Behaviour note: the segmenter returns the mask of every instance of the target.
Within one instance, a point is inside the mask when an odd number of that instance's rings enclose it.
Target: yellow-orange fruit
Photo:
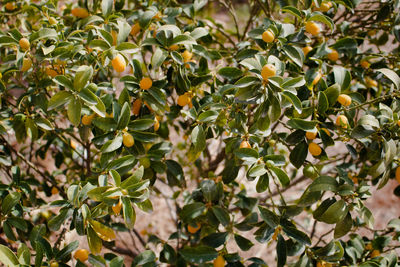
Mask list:
[[[377,87],[378,85],[377,81],[374,80],[368,77],[365,78],[365,82],[367,86],[368,87]]]
[[[275,76],[276,74],[276,67],[272,64],[267,64],[263,66],[261,73],[261,75],[264,81],[267,81],[269,77]]]
[[[360,64],[364,69],[368,69],[369,68],[371,64],[366,60],[362,60],[361,59]]]
[[[225,265],[225,260],[222,255],[219,255],[213,262],[213,266],[216,267],[224,267]]]
[[[332,6],[332,3],[330,2],[323,2],[320,6],[319,10],[323,12],[327,12]]]
[[[398,183],[400,183],[400,165],[398,168],[397,166],[395,173],[395,177]]]
[[[145,77],[143,78],[142,78],[139,84],[140,88],[144,90],[147,90],[151,88],[152,86],[152,80],[150,78],[146,77]]]
[[[112,63],[112,67],[118,72],[120,73],[124,71],[126,67],[126,63],[125,60],[122,55],[119,54],[113,58],[111,62]]]
[[[185,50],[182,54],[182,56],[184,60],[185,63],[188,62],[192,59],[193,54],[187,50]]]
[[[132,25],[130,33],[131,35],[135,35],[140,32],[141,28],[139,24],[140,23],[136,23]]]
[[[158,131],[159,127],[160,127],[160,123],[157,117],[155,117],[154,122],[154,131]]]
[[[74,254],[74,258],[77,260],[81,260],[79,261],[84,262],[88,259],[89,253],[89,251],[85,249],[81,249],[77,250]]]
[[[45,72],[47,75],[53,78],[58,75],[58,72],[50,66],[47,66]]]
[[[178,50],[179,49],[179,45],[175,44],[173,46],[172,44],[169,48],[169,50],[174,51]]]
[[[85,18],[89,16],[89,15],[88,11],[84,8],[80,7],[76,7],[71,10],[71,14],[76,17],[81,18]]]
[[[262,35],[262,40],[267,43],[270,43],[274,41],[275,37],[274,33],[270,30],[269,29],[265,31],[264,31]]]
[[[91,125],[91,123],[94,117],[94,114],[88,115],[85,114],[82,118],[82,124],[87,126],[90,125]]]
[[[378,250],[373,250],[371,253],[370,257],[372,258],[380,256],[380,251]]]
[[[321,148],[318,144],[311,142],[309,145],[308,149],[312,156],[318,156],[322,153],[322,149]]]
[[[243,140],[240,145],[240,148],[251,148],[251,147],[250,143],[246,140]]]
[[[59,263],[57,262],[53,262],[55,261],[51,262],[50,267],[59,267]]]
[[[189,233],[194,234],[199,230],[200,230],[201,226],[199,223],[198,224],[197,222],[195,227],[190,224],[187,226],[187,229]]]
[[[312,51],[313,48],[310,46],[305,46],[307,47],[303,47],[302,50],[305,56],[311,51]]]
[[[30,43],[28,39],[26,38],[21,38],[19,41],[20,48],[23,50],[28,50],[30,47]]]
[[[373,250],[373,248],[372,243],[368,243],[365,247],[366,250]]]
[[[397,120],[397,124],[400,128],[400,120]],[[0,74],[0,78],[1,80],[1,76]]]
[[[190,99],[190,98],[186,93],[184,94],[179,96],[177,102],[178,105],[183,107],[187,105],[189,103]]]
[[[59,191],[56,187],[52,187],[51,191],[52,195],[58,194],[59,192]]]
[[[321,130],[322,130],[329,136],[331,136],[331,134],[328,129],[324,128],[321,128]]]
[[[54,25],[58,23],[58,22],[54,17],[50,17],[49,20],[50,25]]]
[[[343,115],[339,115],[336,120],[336,125],[340,127],[347,128],[348,121],[347,117]]]
[[[318,132],[314,132],[308,131],[306,133],[306,137],[308,140],[312,140],[316,139],[317,133]]]
[[[339,55],[337,51],[334,49],[330,49],[332,50],[327,56],[329,60],[333,61],[337,61],[339,59]]]
[[[158,12],[153,16],[153,20],[154,19],[158,20],[161,19],[162,14],[160,13],[162,12]]]
[[[23,61],[22,68],[21,66],[21,71],[25,72],[25,71],[29,70],[32,66],[32,60],[29,58],[24,58]]]
[[[311,21],[308,21],[306,24],[305,28],[306,32],[310,33],[310,34],[314,35],[314,36],[319,34],[321,30],[320,26],[316,23]]]
[[[124,146],[128,147],[132,147],[134,144],[134,139],[132,135],[128,133],[124,133],[123,136],[123,142]]]
[[[75,141],[71,140],[70,143],[71,148],[75,150],[77,147],[77,143]]]
[[[112,208],[112,209],[115,215],[116,213],[116,215],[120,214],[120,212],[122,208],[122,203],[120,200],[119,202],[113,205]]]
[[[8,11],[12,11],[16,8],[15,7],[14,3],[10,2],[9,2],[5,4],[5,9]]]
[[[133,114],[137,116],[139,115],[142,103],[141,99],[139,98],[135,100],[133,104]]]
[[[320,80],[322,76],[322,75],[319,71],[313,80],[312,83],[312,85],[316,85]]]
[[[352,103],[352,101],[351,97],[345,94],[340,94],[338,97],[337,101],[342,105],[347,107],[348,106]]]

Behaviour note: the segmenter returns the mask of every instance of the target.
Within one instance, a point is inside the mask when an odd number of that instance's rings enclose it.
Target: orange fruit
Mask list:
[[[320,80],[322,76],[322,75],[319,71],[313,80],[312,83],[312,85],[316,85]]]
[[[368,243],[365,247],[366,250],[373,250],[373,248],[372,243]]]
[[[321,130],[322,130],[329,136],[331,136],[331,134],[328,129],[324,128],[321,128]]]
[[[318,144],[311,142],[309,145],[308,149],[312,156],[318,156],[322,153],[322,149],[321,148]]]
[[[225,266],[225,260],[222,255],[218,255],[218,256],[213,262],[213,266],[216,267],[221,267]]]
[[[154,122],[155,120],[154,125],[154,130],[155,132],[158,131],[159,127],[160,127],[160,123],[157,117],[155,117]]]
[[[112,63],[112,67],[118,72],[120,73],[124,71],[126,67],[126,63],[125,60],[122,55],[119,54],[113,58],[111,62]]]
[[[25,51],[26,49],[27,51],[30,47],[30,43],[28,39],[26,38],[21,38],[19,41],[20,48]]]
[[[8,11],[13,11],[15,8],[14,3],[10,2],[9,2],[5,4],[5,9]]]
[[[116,213],[116,215],[120,214],[120,212],[122,208],[122,203],[120,200],[119,202],[113,205],[112,208],[112,209],[115,215]]]
[[[131,35],[135,35],[140,32],[141,28],[139,24],[140,23],[134,23],[136,24],[132,25],[130,33]]]
[[[173,46],[172,44],[169,48],[169,50],[174,51],[178,50],[179,49],[179,45],[175,44]]]
[[[319,10],[323,12],[327,12],[332,6],[332,3],[330,2],[323,2],[320,6]]]
[[[265,31],[264,31],[262,35],[262,40],[267,43],[270,43],[274,41],[275,37],[274,33],[270,30],[269,29]]]
[[[312,140],[316,139],[317,133],[318,132],[314,132],[308,131],[306,133],[306,137],[308,140]]]
[[[347,128],[348,121],[347,117],[343,115],[339,115],[336,120],[336,125],[340,127]]]
[[[70,143],[71,148],[75,150],[77,147],[77,143],[75,141],[71,140]]]
[[[84,262],[88,259],[89,253],[89,251],[85,249],[81,249],[77,250],[74,254],[74,258],[77,260],[81,260],[79,261]]]
[[[182,107],[186,106],[189,103],[190,99],[190,98],[187,94],[187,93],[184,94],[179,96],[177,102],[178,105]]]
[[[399,165],[396,169],[395,173],[395,177],[398,183],[400,183],[400,167]]]
[[[194,234],[199,230],[200,230],[201,226],[199,223],[196,223],[196,225],[194,228],[190,223],[187,227],[187,229],[189,233]]]
[[[150,78],[146,77],[144,78],[142,78],[139,84],[140,88],[144,90],[147,90],[151,88],[152,86],[152,80]]]
[[[89,15],[88,11],[84,8],[80,7],[76,7],[72,9],[71,12],[72,15],[79,18],[85,18],[89,16]]]
[[[47,66],[45,72],[47,75],[53,78],[58,75],[58,72],[50,66]]]
[[[311,46],[307,46],[302,48],[304,55],[305,56],[311,51],[312,51],[313,48]]]
[[[160,20],[162,15],[161,12],[157,12],[153,17],[153,19]]]
[[[59,267],[59,266],[58,262],[51,262],[50,267]]]
[[[397,120],[397,124],[400,128],[400,120]],[[1,80],[1,76],[0,74],[0,78]]]
[[[371,88],[369,87],[377,87],[378,85],[378,83],[374,80],[368,77],[366,77],[365,80],[365,82],[367,86],[367,87]]]
[[[351,97],[345,94],[340,94],[338,97],[337,101],[342,105],[347,107],[348,106],[352,103],[352,101]]]
[[[55,25],[59,22],[53,17],[50,17],[49,20],[50,25]]]
[[[134,144],[134,139],[132,135],[128,133],[124,133],[123,136],[123,142],[124,146],[128,147],[132,147]]]
[[[313,35],[314,36],[318,35],[319,34],[321,30],[320,26],[316,23],[311,21],[308,21],[306,24],[305,28],[306,32],[307,32]]]
[[[362,60],[361,59],[360,64],[364,69],[368,69],[369,68],[371,64],[366,60],[364,60],[366,59]]]
[[[185,50],[182,54],[182,56],[184,60],[185,63],[190,61],[193,55],[192,53],[187,50]]]
[[[334,49],[330,49],[332,50],[327,56],[329,60],[333,61],[337,61],[339,59],[339,55],[337,51]]]
[[[373,250],[370,255],[371,259],[372,258],[380,256],[380,251],[378,250]]]
[[[139,115],[142,103],[141,99],[139,98],[135,100],[133,104],[133,114],[137,116]]]
[[[53,186],[51,190],[52,195],[58,194],[59,192],[59,190],[55,187]]]
[[[82,118],[82,124],[87,126],[91,125],[91,123],[95,115],[94,114],[88,115],[85,114]]]
[[[24,72],[29,70],[32,66],[32,60],[29,58],[24,58],[23,61],[22,68],[21,66],[21,71],[23,71]]]
[[[251,147],[250,143],[246,140],[243,140],[240,145],[240,148],[251,148]]]
[[[274,65],[270,64],[267,64],[263,66],[261,73],[261,75],[264,81],[268,81],[268,78],[276,75],[276,67]]]

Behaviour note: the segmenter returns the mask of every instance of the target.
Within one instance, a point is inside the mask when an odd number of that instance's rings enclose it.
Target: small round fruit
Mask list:
[[[112,208],[112,209],[115,215],[116,213],[116,215],[120,214],[120,212],[122,208],[122,203],[120,200],[119,202],[113,205]]]
[[[309,145],[308,149],[312,156],[318,156],[322,153],[322,149],[321,148],[318,144],[311,142]]]
[[[400,127],[400,120],[397,120],[397,124]],[[0,79],[1,79],[1,75],[0,75]],[[0,73],[1,74],[1,73]]]
[[[15,5],[11,2],[9,2],[5,4],[5,9],[8,11],[13,11],[15,9]]]
[[[320,80],[322,76],[322,75],[319,71],[313,80],[312,83],[312,85],[316,85]]]
[[[380,256],[380,251],[378,250],[373,250],[370,255],[371,259],[372,258]]]
[[[306,32],[307,32],[313,35],[314,36],[318,35],[319,34],[321,30],[320,26],[316,23],[311,21],[308,21],[306,24],[305,28]]]
[[[89,253],[89,251],[85,249],[81,249],[77,250],[74,254],[74,258],[77,260],[81,260],[79,261],[84,262],[88,259]]]
[[[378,85],[377,81],[374,80],[368,77],[366,77],[365,80],[365,82],[368,88],[373,87],[377,87]]]
[[[70,145],[72,149],[76,150],[77,146],[77,143],[75,141],[71,140],[70,141]]]
[[[368,69],[369,68],[371,64],[366,60],[364,59],[365,60],[361,60],[360,63],[361,67],[365,68],[363,69]]]
[[[141,80],[139,84],[140,88],[144,90],[147,90],[151,88],[152,86],[152,80],[150,78],[146,77],[142,79]]]
[[[213,265],[215,267],[224,267],[225,265],[225,260],[222,255],[218,255],[218,257],[214,260]]]
[[[126,67],[126,63],[125,60],[122,55],[119,54],[113,58],[111,62],[112,63],[112,67],[118,72],[120,73],[124,71]]]
[[[21,38],[19,41],[20,48],[25,51],[26,49],[27,51],[30,47],[30,43],[28,39],[26,38]]]
[[[47,75],[53,78],[58,75],[58,72],[54,69],[50,67],[52,66],[47,66],[45,72]]]
[[[314,179],[318,177],[318,173],[314,166],[310,164],[306,164],[308,165],[304,166],[303,170],[303,174],[304,176],[309,178]]]
[[[89,16],[89,15],[88,11],[84,8],[80,7],[76,7],[71,10],[71,14],[76,17],[81,18],[85,18]]]
[[[324,2],[320,5],[320,9],[319,10],[323,12],[327,12],[332,6],[332,3],[330,2]]]
[[[185,94],[179,96],[177,102],[178,105],[182,107],[186,106],[189,102],[190,101],[190,97],[185,93]]]
[[[316,139],[317,135],[317,132],[315,132],[307,131],[306,133],[306,137],[308,140],[312,140]]]
[[[182,54],[182,56],[184,60],[185,63],[188,62],[192,59],[193,54],[187,50],[185,50]]]
[[[370,251],[374,249],[373,248],[372,243],[368,243],[365,247],[365,249]]]
[[[141,99],[139,98],[135,100],[133,104],[133,114],[137,116],[139,115],[142,103]]]
[[[58,194],[59,192],[59,190],[55,187],[53,186],[51,190],[52,195]]]
[[[262,35],[262,40],[267,43],[270,43],[274,41],[275,37],[274,33],[270,30],[269,29],[265,31],[264,31]]]
[[[331,49],[332,51],[327,55],[328,59],[335,62],[336,61],[339,59],[339,55],[337,51],[335,49]]]
[[[304,56],[308,56],[306,55],[311,51],[312,51],[313,48],[310,46],[305,46],[307,47],[303,47],[302,50],[304,54]]]
[[[94,118],[94,114],[88,115],[85,114],[82,118],[82,124],[87,126],[91,125],[93,118]]]
[[[124,133],[123,136],[123,142],[124,146],[128,147],[132,147],[134,144],[134,139],[132,135],[128,133]]]
[[[146,157],[139,159],[140,164],[145,168],[145,169],[150,167],[151,166],[151,162],[149,158]]]
[[[23,61],[22,68],[21,66],[21,71],[23,71],[24,72],[29,70],[32,66],[32,60],[29,58],[24,58]]]
[[[50,17],[49,20],[50,25],[55,25],[59,22],[53,17]]]
[[[59,267],[59,266],[58,262],[51,262],[50,267]]]
[[[251,147],[250,143],[246,140],[243,140],[240,145],[240,148],[251,148]]]
[[[199,223],[196,223],[196,226],[192,226],[190,223],[187,227],[187,229],[189,233],[194,234],[199,230],[200,230],[201,226]]]
[[[400,167],[399,165],[396,169],[395,173],[395,177],[398,183],[400,184]]]
[[[140,23],[134,23],[136,24],[132,25],[130,33],[131,35],[135,35],[139,33],[141,29],[141,28],[139,24]]]
[[[261,73],[261,75],[264,81],[268,81],[268,78],[276,75],[276,67],[274,65],[270,64],[267,64],[263,66]]]
[[[175,51],[179,49],[179,45],[175,44],[173,46],[172,44],[169,48],[170,51]]]
[[[336,120],[336,125],[340,127],[347,128],[348,121],[347,117],[343,115],[339,115]]]
[[[351,97],[345,94],[340,94],[338,97],[337,101],[342,105],[346,107],[349,106],[352,102],[352,101]]]

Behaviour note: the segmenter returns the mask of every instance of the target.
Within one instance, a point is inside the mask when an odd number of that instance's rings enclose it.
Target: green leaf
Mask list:
[[[261,193],[267,190],[269,186],[269,177],[267,173],[263,174],[265,175],[260,176],[258,180],[256,185],[256,189],[257,193]]]
[[[333,224],[338,222],[344,219],[348,212],[348,208],[345,201],[341,199],[333,204],[323,213],[319,219],[319,220],[329,224]]]
[[[156,261],[156,256],[153,251],[149,250],[145,250],[135,257],[133,262],[132,265],[133,266],[141,266],[146,264],[147,263],[152,263]]]
[[[308,17],[308,21],[318,21],[323,23],[327,25],[331,30],[332,31],[334,30],[335,26],[334,21],[333,23],[332,19],[327,16],[326,16],[320,12],[313,12],[309,18]]]
[[[218,257],[218,253],[214,248],[206,246],[200,245],[201,246],[193,247],[186,247],[179,251],[179,252],[185,260],[192,263],[201,264],[214,259]]]
[[[72,99],[72,94],[69,92],[65,91],[62,91],[58,92],[54,95],[51,98],[48,103],[48,110],[50,110],[58,107],[67,103],[68,102]]]
[[[259,155],[257,151],[251,148],[240,148],[233,153],[240,159],[244,161],[253,162],[257,161],[257,160],[259,157]]]
[[[125,223],[129,229],[133,229],[136,219],[136,215],[135,211],[132,206],[131,203],[130,199],[128,197],[124,197],[122,198],[123,208],[123,214]]]
[[[300,129],[306,131],[313,130],[317,124],[319,122],[315,121],[307,121],[302,119],[294,118],[288,121],[287,125],[295,129]]]
[[[333,71],[334,73],[335,83],[339,84],[341,87],[341,91],[345,91],[346,90],[350,87],[352,78],[349,70],[339,66],[334,66]]]
[[[306,142],[304,141],[303,141],[298,144],[295,147],[292,151],[289,156],[290,162],[298,169],[302,166],[307,156],[308,146]]]
[[[71,90],[73,90],[73,84],[70,79],[69,80],[66,76],[62,75],[57,75],[54,79],[57,84],[58,82],[58,84],[67,88]]]
[[[194,38],[189,35],[183,34],[184,35],[179,35],[175,37],[170,45],[178,44],[185,45],[192,45],[196,44],[196,42]]]
[[[79,97],[80,96],[82,100],[86,102],[86,104],[91,105],[97,105],[99,101],[99,99],[88,87],[84,87],[79,93]]]
[[[291,45],[284,45],[283,48],[284,51],[287,56],[296,64],[300,67],[304,66],[303,65],[304,58],[304,54],[301,49]]]
[[[6,215],[7,214],[19,203],[21,197],[21,193],[17,192],[12,192],[9,194],[3,199],[1,204],[2,214]]]
[[[313,182],[309,187],[310,192],[319,191],[329,191],[336,192],[337,190],[338,184],[336,180],[332,177],[328,176],[321,176],[316,179]]]
[[[242,251],[247,251],[254,245],[251,241],[246,238],[245,238],[240,235],[236,234],[235,233],[234,238],[237,244]]]
[[[204,204],[200,202],[193,202],[195,203],[188,204],[183,207],[181,212],[180,213],[180,217],[183,219],[181,220],[187,223],[201,215],[202,215],[206,208]]]
[[[12,250],[7,247],[3,245],[0,245],[0,262],[7,266],[13,267],[14,266],[19,266],[19,262],[17,257],[16,256],[12,251]]]
[[[119,116],[118,119],[117,129],[121,130],[126,128],[125,127],[129,124],[130,118],[130,107],[128,103],[126,102],[125,102],[122,108]]]
[[[258,206],[258,208],[260,212],[261,217],[264,221],[266,223],[272,228],[275,228],[279,223],[279,218],[276,214],[269,210],[261,206]]]
[[[158,69],[163,63],[168,56],[168,52],[160,48],[157,48],[152,57],[151,62],[153,69]]]
[[[102,0],[101,4],[102,12],[102,13],[104,17],[108,17],[111,13],[113,8],[114,0]]]
[[[324,91],[323,91],[327,98],[329,102],[329,105],[332,106],[335,104],[340,93],[340,86],[337,84],[335,84],[329,87]]]
[[[88,82],[91,78],[93,74],[93,70],[92,66],[84,66],[84,65],[79,67],[75,75],[74,81],[73,85],[75,90],[79,92],[81,89],[85,87]]]
[[[385,68],[381,68],[383,69],[378,69],[376,70],[382,73],[393,82],[397,90],[399,90],[400,88],[400,78],[397,74],[397,73],[392,70]]]
[[[67,245],[62,249],[55,255],[55,259],[61,261],[65,260],[73,251],[77,249],[79,245],[79,241],[77,240],[75,240]]]
[[[281,223],[282,229],[285,233],[286,234],[299,242],[305,245],[311,245],[311,241],[307,234],[297,229],[291,224],[285,221],[284,221]]]
[[[99,237],[105,241],[109,242],[115,239],[115,237],[116,237],[114,232],[113,229],[112,229],[97,221],[93,220],[89,220],[89,222],[93,229]]]
[[[336,239],[341,237],[345,235],[351,230],[353,222],[352,219],[350,212],[348,212],[344,219],[336,224],[334,232],[334,238]]]
[[[320,91],[318,94],[318,112],[323,114],[324,113],[329,109],[329,101],[326,95],[323,91]]]
[[[72,214],[71,210],[68,208],[63,208],[65,209],[61,209],[58,215],[54,217],[48,222],[48,226],[51,231],[58,231],[62,224],[66,222],[67,220]]]
[[[200,186],[202,193],[207,202],[211,202],[215,200],[218,194],[216,185],[213,179],[205,179],[201,181]]]
[[[102,147],[101,150],[103,153],[107,153],[112,152],[120,148],[121,147],[123,138],[121,134],[119,134],[112,140],[107,141]]]
[[[282,267],[285,265],[287,258],[287,248],[286,243],[283,237],[279,233],[278,237],[276,249],[277,251],[277,265],[278,267]]]
[[[293,106],[298,113],[301,114],[302,112],[302,104],[299,98],[294,94],[288,91],[285,91],[281,93],[293,104]]]
[[[281,9],[281,11],[284,13],[289,13],[295,16],[299,19],[302,19],[302,13],[296,8],[292,6],[286,6]]]
[[[217,233],[212,233],[206,236],[202,239],[202,243],[203,243],[208,246],[210,246],[216,248],[224,244],[228,241],[228,237],[229,237],[227,232],[219,233],[221,232],[215,232]]]
[[[57,39],[57,34],[56,30],[47,28],[44,28],[34,33],[30,36],[30,41],[31,43],[40,39]]]
[[[218,74],[224,78],[231,80],[239,78],[243,74],[241,70],[237,68],[233,67],[225,67],[218,70]]]
[[[258,177],[263,175],[267,173],[267,171],[264,165],[265,164],[255,164],[248,170],[247,175],[250,177]]]
[[[192,142],[194,146],[196,152],[200,152],[204,150],[206,146],[206,139],[204,131],[202,126],[201,125],[197,125],[192,131],[191,136]]]
[[[214,206],[210,209],[212,209],[212,211],[219,221],[223,226],[227,226],[229,224],[230,220],[229,213],[224,209],[219,206]]]
[[[204,112],[203,112],[198,116],[198,120],[202,122],[208,122],[215,121],[217,118],[219,114],[217,111],[213,110],[209,110]]]
[[[285,187],[289,185],[290,183],[290,179],[288,175],[281,169],[276,167],[270,166],[272,167],[269,167],[275,174],[278,178],[283,187]]]
[[[70,102],[68,106],[67,114],[70,121],[73,125],[78,126],[80,122],[81,114],[81,107],[82,109],[81,103],[79,98],[73,98]]]

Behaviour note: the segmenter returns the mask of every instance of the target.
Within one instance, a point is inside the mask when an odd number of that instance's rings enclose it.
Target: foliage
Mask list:
[[[1,233],[0,262],[12,266],[62,266],[91,264],[97,266],[123,266],[132,260],[132,265],[210,266],[215,259],[214,266],[266,266],[265,257],[246,257],[254,245],[276,247],[276,263],[272,266],[397,266],[398,259],[394,252],[399,246],[400,220],[394,217],[385,229],[373,229],[374,216],[365,204],[373,187],[381,188],[396,176],[400,182],[399,160],[400,112],[399,50],[400,32],[399,1],[288,1],[256,0],[246,3],[224,0],[214,2],[202,0],[181,4],[176,1],[91,0],[86,1],[4,0],[0,12],[0,52],[1,58],[0,105]],[[173,213],[173,231],[167,240],[153,234],[147,235],[135,230],[137,210]],[[90,251],[89,258],[78,241],[66,241],[67,231],[86,238]],[[131,237],[142,245],[142,249],[122,246],[116,236]],[[161,197],[174,204],[168,210],[161,210],[150,201]],[[228,11],[226,26],[215,19]],[[362,235],[361,229],[368,229],[371,235]],[[325,233],[315,233],[322,225]],[[393,193],[400,196],[400,186]]]

